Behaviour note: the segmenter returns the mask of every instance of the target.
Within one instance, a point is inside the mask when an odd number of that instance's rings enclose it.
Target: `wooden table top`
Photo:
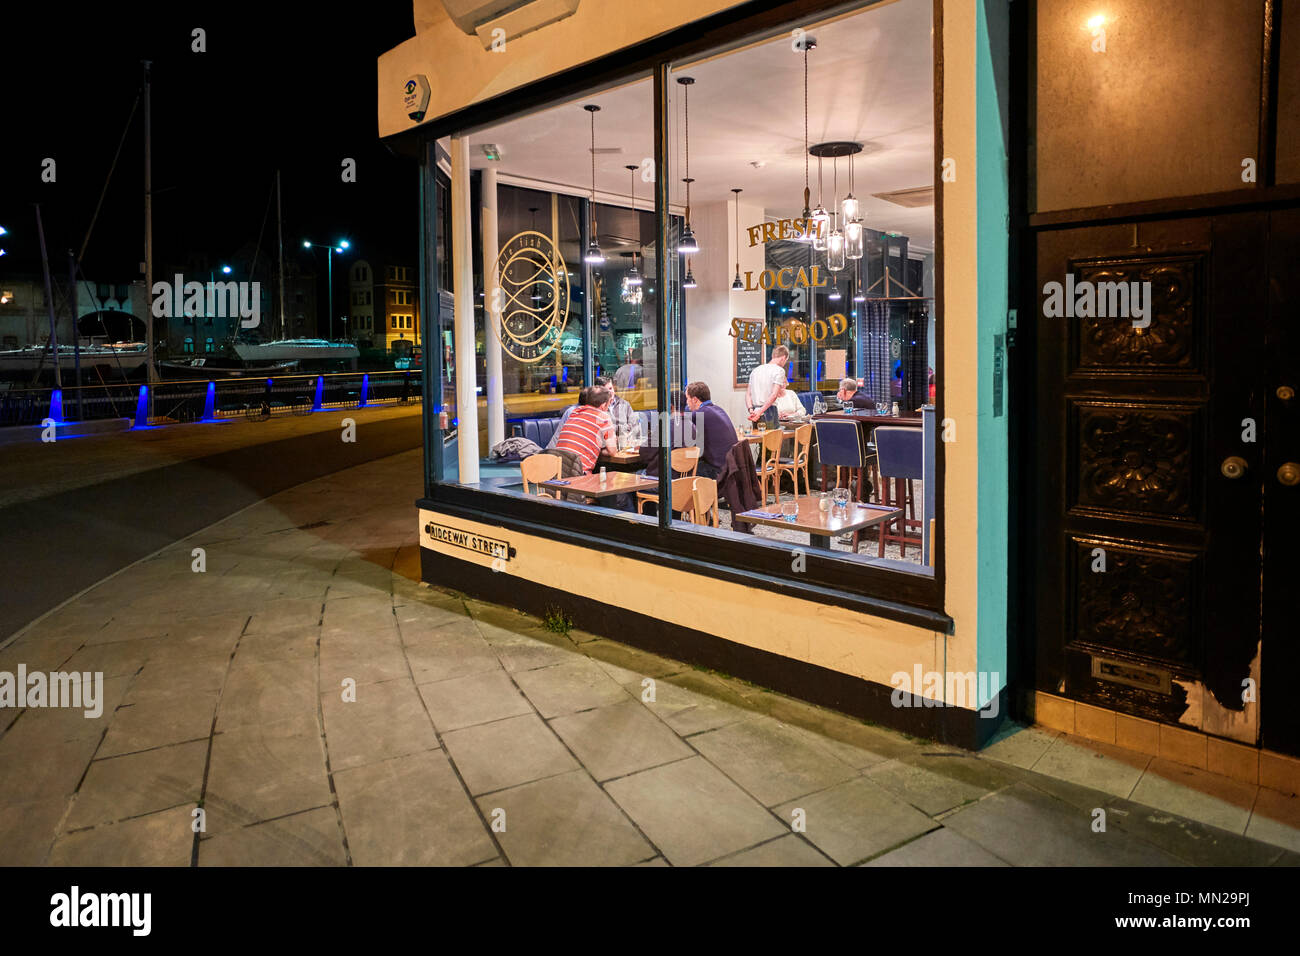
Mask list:
[[[845,513],[837,513],[833,510],[820,511],[818,496],[803,495],[795,499],[799,509],[795,522],[787,522],[781,514],[780,505],[773,505],[735,515],[733,519],[754,523],[771,525],[823,536],[833,536],[870,527],[902,514],[901,509],[878,505],[851,501]]]
[[[612,454],[604,450],[600,454],[599,458],[603,460],[622,462],[632,462],[640,460],[642,457],[641,449],[628,449]]]
[[[540,482],[539,486],[554,490],[582,494],[590,497],[599,498],[643,490],[658,488],[658,479],[640,477],[633,473],[621,472],[608,472],[605,484],[601,483],[599,474],[584,475],[568,479],[556,479]]]

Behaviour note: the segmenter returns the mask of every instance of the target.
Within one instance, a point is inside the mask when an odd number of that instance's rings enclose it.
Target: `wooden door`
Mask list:
[[[1269,213],[1252,213],[1047,230],[1036,235],[1038,289],[1069,280],[1073,286],[1150,282],[1152,305],[1148,323],[1134,312],[1113,316],[1114,292],[1102,317],[1099,300],[1075,302],[1084,316],[1036,316],[1035,519],[1021,533],[1036,537],[1036,685],[1040,690],[1161,722],[1192,727],[1247,743],[1258,742],[1260,709],[1243,699],[1243,680],[1259,683],[1265,442]]]

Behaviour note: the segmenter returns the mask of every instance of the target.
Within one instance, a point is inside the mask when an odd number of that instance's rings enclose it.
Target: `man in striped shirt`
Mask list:
[[[556,448],[572,451],[580,457],[584,474],[591,474],[602,450],[607,450],[612,454],[617,453],[616,431],[608,412],[611,395],[607,389],[597,386],[581,390],[578,405],[561,426],[555,444]]]

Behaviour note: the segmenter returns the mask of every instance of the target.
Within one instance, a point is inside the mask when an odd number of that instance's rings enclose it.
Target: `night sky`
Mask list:
[[[348,238],[357,257],[383,249],[401,253],[414,267],[418,248],[418,188],[415,161],[390,152],[376,137],[376,57],[414,34],[410,1],[354,4],[198,3],[72,5],[15,0],[5,6],[3,47],[4,127],[0,137],[0,222],[10,233],[1,238],[0,278],[41,270],[33,202],[40,202],[53,272],[66,275],[68,248],[79,249],[141,83],[141,59],[152,59],[154,272],[193,253],[233,265],[238,279],[248,263],[234,260],[234,251],[257,240],[278,166],[282,172],[285,261],[305,260],[302,239],[326,243]],[[143,254],[143,104],[137,108],[82,264],[91,282],[128,282],[138,277]],[[272,199],[260,254],[275,257],[275,213]],[[344,184],[340,176],[343,157],[357,159],[357,183]],[[205,28],[207,53],[191,52],[191,30]],[[57,160],[57,182],[41,182],[43,158]],[[323,295],[324,250],[316,251]]]

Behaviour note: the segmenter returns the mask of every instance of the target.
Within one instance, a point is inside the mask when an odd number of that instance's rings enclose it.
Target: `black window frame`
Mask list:
[[[940,545],[944,523],[945,450],[943,441],[934,442],[936,536],[931,575],[861,562],[814,549],[752,536],[731,536],[673,523],[666,508],[655,523],[615,518],[606,510],[532,499],[442,482],[445,440],[438,420],[442,405],[443,355],[439,348],[424,350],[425,493],[417,506],[585,547],[598,546],[605,552],[837,606],[951,635],[955,623],[945,611],[947,549]],[[674,64],[703,54],[716,55],[813,22],[868,10],[887,1],[852,2],[751,0],[736,7],[683,26],[652,39],[439,118],[389,140],[415,149],[419,155],[422,217],[419,290],[425,302],[442,291],[432,280],[441,274],[436,229],[445,212],[437,200],[446,178],[437,167],[437,139],[532,112],[606,87],[652,77],[656,170],[671,169],[668,151],[670,73]],[[943,152],[943,0],[932,0],[933,180],[938,186]],[[658,403],[662,418],[670,399],[669,256],[658,256],[657,339]],[[944,299],[943,190],[935,188],[934,236],[936,341],[935,369],[943,369],[946,309]],[[657,248],[670,249],[669,176],[655,176]],[[934,421],[943,421],[946,376],[937,376]],[[660,461],[660,500],[669,498],[669,469]],[[804,554],[804,570],[794,571],[792,555],[796,549]]]

